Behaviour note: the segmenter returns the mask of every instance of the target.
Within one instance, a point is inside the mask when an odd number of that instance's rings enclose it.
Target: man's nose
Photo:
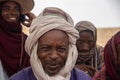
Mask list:
[[[59,56],[56,50],[52,50],[50,54],[50,58],[54,60],[56,60],[58,57]]]
[[[84,43],[82,47],[82,50],[87,51],[89,50],[89,45],[85,43]]]

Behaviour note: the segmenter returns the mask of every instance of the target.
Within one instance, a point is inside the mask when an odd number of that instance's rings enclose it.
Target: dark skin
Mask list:
[[[65,64],[68,54],[69,42],[67,34],[65,32],[58,30],[52,30],[48,32],[43,35],[38,41],[38,49],[37,53],[40,60],[42,64],[44,71],[50,76],[56,75],[61,69]]]
[[[20,14],[20,8],[19,10],[20,7],[14,2],[7,2],[3,4],[2,7],[2,17],[5,21],[10,22],[17,22],[19,18]]]
[[[93,48],[94,44],[95,44],[93,34],[91,31],[83,31],[79,33],[80,38],[77,40],[76,44],[78,52],[81,53],[79,52],[84,53],[88,52],[92,49],[90,48]],[[79,54],[78,53],[78,56],[77,63],[81,62],[80,61],[79,57],[80,58]]]
[[[2,17],[5,21],[10,22],[18,22],[21,12],[20,6],[13,1],[9,1],[5,2],[2,6]],[[29,12],[25,15],[29,18],[25,19],[25,21],[21,23],[24,24],[22,25],[29,27],[31,24],[32,20],[36,17],[33,13]]]
[[[94,45],[95,44],[94,40],[93,33],[89,31],[82,31],[82,33],[81,31],[79,35],[80,37],[77,41],[76,45],[79,52],[89,52]]]
[[[30,27],[31,24],[33,19],[37,17],[31,12],[28,12],[26,15],[28,18],[24,20],[26,21],[22,22],[23,25],[29,27]]]
[[[79,33],[80,38],[78,39],[76,44],[78,52],[85,53],[90,51],[93,47],[95,43],[94,41],[94,37],[92,32],[90,31],[83,31]],[[79,65],[76,65],[76,67],[86,72],[86,70],[88,74],[92,77],[94,76],[95,70],[95,69],[88,65],[80,64],[81,65],[78,64],[80,61],[80,57],[78,53],[78,55],[77,64]],[[85,54],[84,53],[84,55],[85,55]]]

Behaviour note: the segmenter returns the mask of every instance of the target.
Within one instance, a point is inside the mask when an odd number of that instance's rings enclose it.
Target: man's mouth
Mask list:
[[[53,64],[52,65],[48,65],[49,68],[55,70],[53,69],[57,69],[59,65],[55,64],[57,65]]]
[[[12,20],[16,20],[16,18],[14,17],[12,17],[8,19]]]

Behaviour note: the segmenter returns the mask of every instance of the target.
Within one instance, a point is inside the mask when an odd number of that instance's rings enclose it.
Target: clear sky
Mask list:
[[[87,20],[93,23],[97,28],[104,27],[120,27],[120,0],[34,0],[35,2],[35,6],[33,10],[32,11],[33,13],[37,15],[46,7],[56,7],[60,8],[70,14],[73,19],[75,24],[79,21],[86,20]]]

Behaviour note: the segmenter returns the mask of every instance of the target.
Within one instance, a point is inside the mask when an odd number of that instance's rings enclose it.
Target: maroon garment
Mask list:
[[[105,63],[100,71],[97,72],[94,76],[92,80],[120,80],[120,68],[117,64],[118,59],[117,61],[118,56],[117,58],[116,46],[119,44],[120,44],[120,32],[119,32],[113,36],[107,43],[105,46],[104,51],[104,59]]]
[[[9,23],[2,20],[0,20],[0,38],[1,36],[0,41],[0,58],[2,62],[3,67],[6,72],[8,76],[10,76],[17,72],[23,68],[28,66],[30,65],[29,61],[29,57],[27,53],[25,52],[24,45],[25,41],[27,36],[23,33],[22,32],[22,25],[21,27],[20,23]]]
[[[120,80],[120,67],[118,67],[117,62],[117,56],[116,47],[120,42],[120,32],[117,33],[117,34],[112,37],[106,45],[104,51],[104,56],[106,71],[107,75],[113,80]],[[107,80],[109,80],[108,78]]]

